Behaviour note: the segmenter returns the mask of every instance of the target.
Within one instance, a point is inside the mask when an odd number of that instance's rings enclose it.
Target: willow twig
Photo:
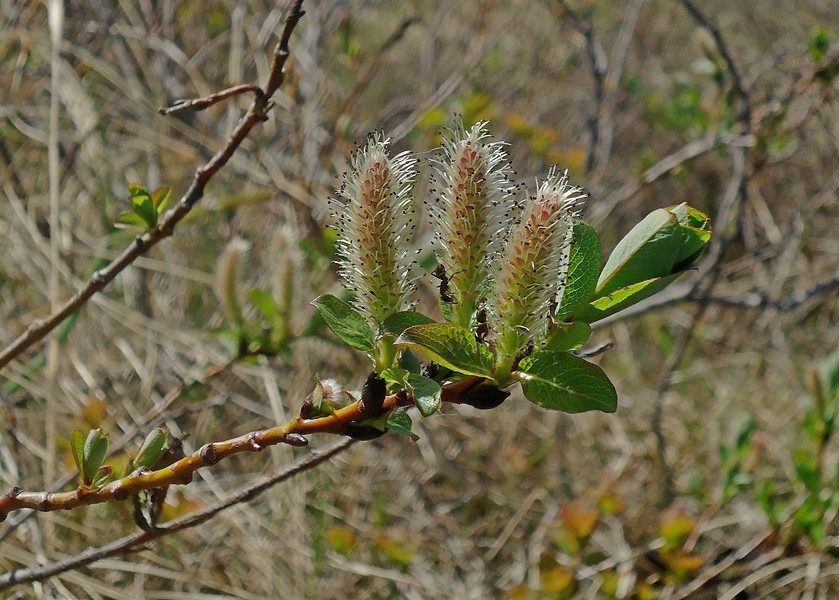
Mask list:
[[[177,100],[170,107],[163,107],[158,110],[159,114],[166,115],[186,110],[191,110],[197,112],[233,97],[247,93],[253,93],[257,96],[263,95],[263,91],[259,86],[252,84],[242,84],[212,94],[202,98]]]
[[[0,369],[8,365],[11,361],[43,338],[68,317],[78,310],[96,293],[102,290],[118,275],[149,249],[173,234],[174,229],[186,216],[203,196],[206,185],[230,159],[249,134],[255,125],[267,119],[266,113],[270,106],[270,99],[284,80],[284,67],[289,55],[288,45],[291,34],[304,13],[301,8],[303,0],[295,0],[287,16],[281,37],[274,50],[271,67],[267,81],[260,94],[256,94],[251,105],[232,133],[227,143],[205,164],[196,170],[191,185],[175,206],[163,215],[157,227],[140,236],[106,267],[94,273],[85,286],[46,317],[34,320],[24,332],[0,352]]]
[[[298,459],[267,479],[249,485],[227,498],[188,515],[160,525],[149,531],[139,531],[99,547],[89,548],[78,554],[53,563],[23,568],[0,575],[0,590],[4,590],[16,585],[37,581],[88,565],[99,560],[128,552],[166,535],[204,523],[225,509],[250,501],[266,490],[299,474],[315,467],[347,449],[355,442],[350,439],[345,439],[323,450],[314,451]]]

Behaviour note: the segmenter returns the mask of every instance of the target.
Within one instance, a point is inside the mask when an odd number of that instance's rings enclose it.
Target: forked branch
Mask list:
[[[232,133],[227,143],[205,164],[197,169],[191,185],[175,206],[164,214],[156,227],[140,236],[107,266],[93,274],[86,285],[47,316],[33,321],[25,331],[0,352],[0,370],[14,359],[43,338],[71,315],[80,309],[96,293],[102,290],[118,275],[149,249],[171,235],[176,227],[203,196],[206,185],[226,164],[255,126],[266,119],[266,114],[271,106],[270,99],[284,80],[284,67],[289,55],[288,43],[292,33],[303,14],[302,7],[303,0],[295,0],[286,18],[284,27],[279,41],[275,47],[270,71],[265,86],[256,93],[249,108]],[[221,100],[200,99],[193,107],[198,110]],[[240,90],[234,93],[221,92],[221,99],[227,99],[245,91],[257,91],[254,85],[245,90]],[[188,101],[176,104],[176,108],[182,108],[184,104],[191,105]]]

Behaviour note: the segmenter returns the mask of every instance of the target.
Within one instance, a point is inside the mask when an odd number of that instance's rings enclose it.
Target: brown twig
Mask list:
[[[191,110],[197,112],[233,97],[247,93],[254,93],[257,97],[263,95],[263,91],[259,86],[252,84],[242,84],[212,94],[203,98],[177,100],[170,107],[163,107],[158,110],[159,114],[163,115],[167,115],[186,110]]]
[[[45,492],[28,492],[15,487],[0,498],[0,521],[13,511],[27,508],[43,512],[66,510],[80,506],[123,500],[139,492],[171,485],[185,485],[191,482],[193,474],[200,468],[211,466],[235,454],[246,452],[259,452],[268,447],[283,443],[295,446],[306,445],[305,435],[315,433],[345,434],[347,426],[370,417],[358,401],[327,416],[308,419],[299,416],[283,424],[263,430],[251,432],[228,440],[206,444],[191,454],[164,468],[155,471],[139,469],[127,476],[97,488],[81,486],[72,491],[55,493]],[[394,394],[385,398],[382,404],[382,413],[389,411],[404,400],[400,395]]]
[[[601,127],[600,123],[601,109],[605,94],[605,80],[608,69],[608,62],[601,44],[596,40],[592,25],[585,21],[569,6],[565,0],[559,0],[558,4],[572,28],[582,35],[586,43],[586,49],[590,64],[593,83],[594,106],[588,119],[590,138],[585,167],[586,173],[591,172],[595,165],[597,151],[600,141],[600,135]]]
[[[285,423],[263,430],[251,432],[228,440],[206,444],[191,454],[163,468],[156,470],[140,469],[124,477],[97,488],[81,486],[72,491],[52,493],[47,491],[31,492],[15,487],[0,498],[0,520],[4,519],[13,511],[25,509],[47,512],[70,509],[84,505],[99,504],[111,501],[122,501],[139,492],[171,485],[185,485],[191,482],[193,474],[199,469],[213,465],[233,455],[245,452],[259,452],[268,447],[283,443],[295,446],[305,445],[309,442],[304,436],[315,433],[328,433],[342,435],[353,434],[349,426],[374,417],[363,401],[359,400],[328,415],[314,418],[296,417]],[[443,386],[442,401],[452,403],[462,403],[472,389],[480,386],[484,379],[477,377],[469,377],[450,385]],[[413,401],[402,392],[386,396],[378,407],[378,414],[385,414],[399,406],[411,406]]]
[[[78,554],[53,563],[23,568],[0,575],[0,590],[5,590],[15,585],[38,581],[85,566],[102,559],[131,551],[161,537],[204,523],[225,509],[250,501],[266,490],[299,474],[315,467],[349,448],[355,440],[345,439],[322,450],[314,451],[298,459],[267,479],[249,485],[227,498],[193,513],[160,525],[149,531],[139,531],[99,547],[89,548]]]
[[[301,8],[303,0],[295,0],[287,16],[281,37],[274,50],[270,73],[261,94],[256,94],[251,105],[232,133],[227,143],[205,164],[197,169],[191,185],[175,206],[163,215],[157,227],[140,236],[106,267],[94,273],[85,286],[46,317],[34,320],[21,335],[0,352],[0,369],[44,337],[67,318],[82,307],[93,295],[106,287],[115,277],[149,249],[172,234],[177,224],[181,222],[203,196],[206,185],[230,159],[256,124],[266,120],[266,113],[270,106],[270,99],[284,80],[284,67],[289,55],[288,43],[291,34],[304,13]]]
[[[718,27],[711,22],[699,9],[692,0],[680,0],[681,3],[699,25],[706,29],[714,39],[721,57],[725,63],[733,85],[742,104],[739,120],[745,126],[747,131],[751,129],[751,101],[748,93],[745,88],[737,67]]]
[[[191,405],[185,406],[175,414],[170,414],[169,410],[176,400],[181,397],[188,388],[198,382],[193,382],[189,384],[184,384],[172,390],[153,407],[136,423],[127,429],[118,440],[108,446],[108,458],[122,451],[142,433],[157,426],[168,418],[176,418],[181,414],[195,408]],[[4,528],[0,533],[0,543],[4,540],[21,525],[33,516],[36,512],[27,512],[18,515],[4,524]],[[239,359],[233,359],[222,365],[215,366],[208,370],[200,383],[205,385],[209,380],[227,372]],[[66,472],[46,487],[47,492],[55,492],[63,488],[79,475],[74,472]],[[18,442],[16,436],[10,435],[16,447]],[[207,409],[206,404],[202,404],[202,409]]]

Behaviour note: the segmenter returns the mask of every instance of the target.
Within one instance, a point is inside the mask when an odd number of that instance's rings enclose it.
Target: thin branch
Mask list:
[[[188,384],[184,383],[168,393],[137,422],[126,430],[118,440],[109,445],[106,459],[122,451],[142,433],[159,425],[169,418],[178,418],[181,414],[196,409],[191,405],[186,405],[174,414],[170,414],[169,410],[175,402],[192,386],[196,384],[207,384],[210,380],[223,374],[236,364],[238,358],[234,358],[222,365],[215,366],[208,370],[202,379]],[[37,513],[32,511],[21,513],[4,524],[4,528],[0,533],[0,543],[4,540],[21,525]],[[79,475],[75,472],[67,471],[46,487],[47,492],[56,492],[64,487]],[[14,431],[6,430],[15,447],[19,445]],[[8,415],[7,407],[7,418],[10,428],[14,426],[13,415]],[[209,406],[204,402],[201,409],[206,410]]]
[[[588,121],[590,136],[590,141],[585,168],[587,173],[592,171],[595,165],[597,150],[600,144],[600,137],[601,127],[600,123],[601,109],[605,94],[605,81],[608,65],[604,50],[595,37],[592,25],[585,21],[569,6],[565,0],[559,0],[558,3],[571,26],[585,39],[587,52],[590,64],[593,83],[594,106]]]
[[[251,432],[228,440],[206,444],[191,454],[160,470],[139,469],[125,477],[96,488],[81,486],[72,491],[52,493],[48,492],[28,492],[15,487],[0,498],[0,521],[13,511],[27,508],[43,512],[73,509],[78,506],[125,500],[138,492],[173,485],[185,485],[191,483],[194,472],[204,467],[212,466],[233,455],[245,452],[259,452],[268,447],[282,443],[297,446],[307,445],[308,441],[303,435],[315,433],[347,434],[347,427],[356,422],[375,416],[368,413],[361,400],[337,410],[331,415],[310,419],[299,416],[283,424],[264,430]],[[401,394],[394,394],[385,398],[381,410],[382,414],[405,402],[406,398]]]
[[[212,94],[203,98],[177,100],[171,106],[161,108],[157,111],[162,115],[167,115],[186,110],[191,110],[197,112],[233,97],[247,93],[253,93],[257,96],[263,95],[263,91],[259,86],[252,84],[242,84]]]
[[[65,492],[27,491],[15,487],[0,498],[0,522],[13,511],[28,509],[44,512],[67,510],[81,506],[123,500],[139,492],[174,485],[186,485],[190,483],[195,472],[202,468],[212,466],[233,455],[245,452],[259,452],[268,447],[283,443],[295,446],[302,446],[308,443],[306,435],[317,433],[328,433],[368,439],[382,434],[372,427],[369,438],[365,437],[368,432],[362,427],[355,429],[351,427],[365,420],[385,414],[397,407],[413,405],[413,400],[404,391],[385,396],[380,405],[365,406],[365,397],[326,416],[307,418],[301,414],[285,423],[263,430],[255,431],[223,441],[206,444],[191,454],[165,467],[155,471],[144,468],[138,469],[127,476],[96,488],[81,485],[74,490]],[[462,403],[468,400],[470,390],[481,384],[485,378],[471,376],[443,386],[441,400],[450,403]]]
[[[140,531],[96,548],[89,548],[78,554],[53,563],[23,568],[0,575],[0,590],[5,590],[15,585],[37,581],[88,565],[99,560],[128,552],[164,536],[204,523],[227,508],[251,501],[264,491],[301,473],[308,471],[349,448],[355,440],[345,439],[322,450],[314,451],[298,459],[267,479],[251,484],[227,498],[188,515],[158,526],[150,531]]]
[[[739,119],[748,132],[751,128],[751,101],[749,95],[744,86],[742,79],[719,29],[703,14],[692,0],[679,0],[685,8],[699,25],[705,28],[711,35],[715,41],[718,50],[725,64],[733,85],[742,104],[741,111]]]
[[[63,321],[78,310],[96,293],[102,290],[118,275],[149,249],[172,234],[176,225],[181,222],[203,196],[206,185],[230,159],[256,124],[266,120],[266,113],[270,106],[269,100],[284,80],[284,66],[289,55],[288,42],[292,32],[304,13],[301,8],[303,0],[296,0],[287,16],[281,38],[276,46],[267,83],[262,93],[255,96],[251,105],[233,132],[227,143],[207,163],[196,170],[192,184],[176,205],[164,214],[157,227],[140,236],[106,267],[94,273],[86,285],[49,315],[33,321],[27,329],[0,353],[0,369],[48,334]]]

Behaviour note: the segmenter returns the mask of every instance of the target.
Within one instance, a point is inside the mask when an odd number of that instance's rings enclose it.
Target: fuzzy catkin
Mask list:
[[[581,189],[570,185],[566,173],[560,174],[556,168],[552,168],[547,178],[541,183],[535,196],[526,203],[521,219],[512,229],[498,267],[489,304],[488,322],[492,340],[499,355],[511,360],[540,334],[543,329],[550,305],[565,282],[575,206],[586,196]]]
[[[376,327],[389,316],[410,306],[410,294],[413,290],[410,275],[411,262],[408,249],[413,229],[413,208],[411,189],[416,174],[415,167],[416,161],[407,151],[390,158],[388,154],[388,142],[381,133],[370,134],[366,145],[360,148],[353,157],[350,171],[344,175],[344,182],[332,204],[337,205],[339,238],[337,242],[339,273],[344,287],[353,294],[353,306],[366,317],[372,326]]]
[[[434,164],[441,187],[436,202],[430,205],[430,216],[434,227],[438,261],[444,270],[451,302],[452,319],[456,323],[469,328],[486,292],[492,257],[496,254],[509,226],[513,187],[510,183],[511,172],[503,142],[492,142],[485,122],[480,122],[467,131],[459,121],[444,140],[439,157]]]

